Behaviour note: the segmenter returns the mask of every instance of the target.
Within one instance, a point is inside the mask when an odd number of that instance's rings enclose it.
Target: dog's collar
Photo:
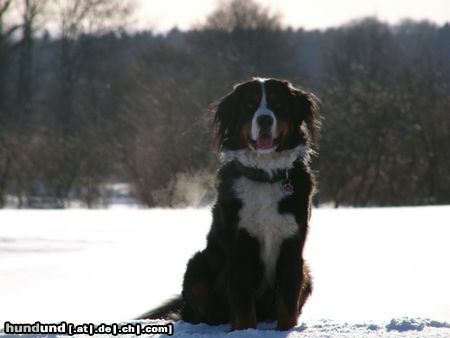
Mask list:
[[[237,160],[233,161],[234,166],[239,173],[243,176],[251,180],[264,183],[273,183],[281,181],[288,181],[289,179],[290,173],[293,168],[278,169],[270,172],[266,171],[262,169],[250,167],[245,166]]]

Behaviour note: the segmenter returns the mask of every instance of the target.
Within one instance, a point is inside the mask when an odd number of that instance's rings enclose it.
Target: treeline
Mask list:
[[[164,35],[149,32],[129,33],[123,30],[129,8],[112,1],[67,1],[66,7],[58,9],[59,34],[54,37],[36,28],[39,17],[49,10],[42,1],[21,1],[22,21],[18,25],[4,24],[13,2],[2,0],[0,10],[0,205],[6,205],[8,198],[14,198],[20,207],[66,207],[71,200],[80,200],[87,207],[107,205],[110,197],[109,186],[115,182],[126,182],[133,186],[133,196],[147,206],[180,206],[201,203],[204,191],[212,191],[212,179],[218,163],[211,149],[209,105],[228,91],[234,83],[256,76],[284,78],[313,91],[321,98],[324,119],[318,159],[313,160],[320,184],[317,202],[351,206],[443,204],[450,203],[450,117],[450,25],[438,26],[428,22],[406,22],[393,26],[369,17],[337,28],[311,31],[283,27],[280,19],[253,2],[233,0],[210,15],[204,24],[185,32],[175,29]]]

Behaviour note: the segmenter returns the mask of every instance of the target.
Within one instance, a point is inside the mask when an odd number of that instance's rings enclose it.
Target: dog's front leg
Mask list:
[[[285,240],[281,248],[280,254],[277,266],[277,318],[278,322],[277,327],[278,330],[289,330],[297,324],[299,313],[298,307],[299,295],[303,277],[303,260],[301,256],[301,245],[297,235],[296,237]]]
[[[233,329],[238,330],[251,328],[255,328],[257,323],[254,300],[255,286],[259,278],[258,274],[260,269],[259,252],[259,245],[257,241],[249,235],[246,230],[240,229],[237,234],[231,254],[229,269],[229,293],[231,308]]]

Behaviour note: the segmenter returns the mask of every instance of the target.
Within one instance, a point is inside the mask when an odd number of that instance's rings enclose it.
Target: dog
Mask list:
[[[303,306],[312,292],[312,280],[309,269],[303,258],[303,250],[307,234],[315,183],[309,164],[312,144],[317,141],[320,128],[319,102],[314,94],[296,88],[287,80],[254,78],[237,85],[212,108],[215,141],[222,163],[217,175],[217,198],[212,210],[213,218],[205,249],[196,253],[188,262],[181,295],[158,308],[143,315],[139,319],[179,319],[192,323],[206,323],[212,325],[231,323],[234,330],[253,328],[261,321],[277,321],[277,330],[288,330],[296,325]]]

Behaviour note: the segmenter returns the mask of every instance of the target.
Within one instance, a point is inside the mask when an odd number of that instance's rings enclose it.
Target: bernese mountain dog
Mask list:
[[[213,219],[207,238],[207,248],[198,252],[189,260],[184,277],[182,295],[139,317],[149,319],[179,319],[192,323],[222,324],[231,323],[234,330],[253,328],[261,321],[277,321],[277,330],[287,330],[295,326],[302,309],[312,291],[312,278],[303,257],[303,250],[308,229],[314,185],[314,179],[309,166],[311,144],[317,140],[320,127],[318,100],[313,94],[296,88],[287,80],[255,78],[237,85],[213,107],[215,137],[222,164],[217,174],[217,199],[212,209]]]

